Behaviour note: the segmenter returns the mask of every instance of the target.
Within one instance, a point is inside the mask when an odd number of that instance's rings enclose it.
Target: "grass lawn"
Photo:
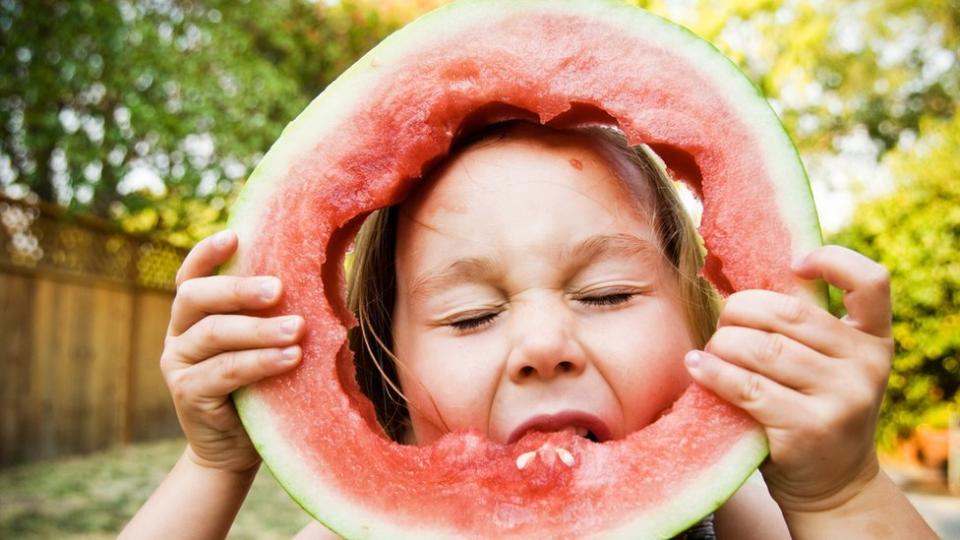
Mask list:
[[[70,458],[0,470],[0,538],[34,539],[38,538],[85,539],[115,538],[117,534],[156,487],[182,453],[185,443],[181,438],[126,447],[81,457]],[[266,468],[262,468],[229,536],[233,539],[256,539],[289,538],[308,522],[309,518],[282,490]]]

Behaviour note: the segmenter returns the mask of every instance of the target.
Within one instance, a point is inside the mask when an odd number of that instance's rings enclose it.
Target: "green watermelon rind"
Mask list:
[[[370,51],[324,91],[290,124],[253,172],[233,208],[229,225],[240,237],[240,250],[233,260],[241,260],[249,240],[256,237],[264,202],[283,187],[279,180],[286,174],[286,166],[311,148],[315,142],[333,134],[340,121],[354,114],[353,105],[380,80],[392,60],[398,59],[431,39],[437,28],[455,32],[458,25],[471,26],[475,20],[488,20],[508,12],[510,17],[521,16],[524,8],[539,10],[562,9],[567,15],[576,11],[623,27],[625,33],[641,36],[658,35],[656,40],[703,67],[717,85],[727,89],[740,114],[751,118],[762,141],[764,154],[775,169],[769,176],[780,181],[775,185],[779,210],[789,227],[795,256],[817,248],[822,242],[808,178],[796,149],[780,121],[757,87],[724,55],[690,31],[667,20],[613,0],[556,2],[549,0],[468,0],[442,7],[408,25]],[[297,455],[295,446],[285,444],[266,405],[259,401],[255,386],[236,391],[234,398],[245,427],[268,467],[302,507],[329,528],[351,538],[384,537],[447,537],[461,535],[462,531],[422,529],[410,531],[388,523],[378,523],[372,511],[365,511],[361,501],[349,501],[342,493],[323,493],[314,474],[300,464],[307,458]],[[684,526],[694,523],[700,516],[719,507],[743,483],[769,452],[760,429],[739,441],[735,449],[721,459],[720,472],[704,468],[709,475],[721,474],[722,482],[712,475],[696,494],[673,497],[679,512],[689,513]],[[640,521],[620,531],[609,531],[609,537],[659,536],[675,533],[653,516],[641,516]],[[820,283],[808,287],[809,296],[824,306],[826,288]],[[665,520],[676,528],[678,513]],[[304,485],[303,479],[311,479],[312,485]],[[223,272],[230,273],[229,263]],[[314,513],[321,508],[323,516]]]

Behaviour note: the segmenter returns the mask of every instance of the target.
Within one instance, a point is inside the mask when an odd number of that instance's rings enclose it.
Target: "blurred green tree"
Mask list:
[[[960,7],[956,0],[878,0],[864,1],[782,0],[694,0],[685,4],[671,0],[633,0],[637,4],[682,23],[714,43],[743,69],[773,103],[801,151],[838,151],[836,136],[848,133],[862,125],[885,152],[895,147],[902,133],[914,137],[922,117],[950,118],[960,95],[960,66],[956,60],[960,44]]]
[[[229,198],[283,128],[331,79],[392,29],[371,12],[346,3],[328,11],[308,0],[182,1],[153,2],[141,1],[96,2],[7,0],[0,3],[0,126],[0,188],[11,195],[34,195],[73,209],[120,220],[129,229],[141,232],[158,231],[177,244],[188,245],[222,224]]]
[[[920,124],[921,136],[911,149],[897,149],[889,154],[890,165],[897,173],[898,182],[892,194],[864,203],[857,209],[852,224],[834,237],[833,241],[854,248],[884,264],[890,270],[893,292],[893,330],[897,348],[886,398],[881,412],[880,439],[888,446],[923,422],[945,428],[948,410],[960,411],[960,255],[960,162],[955,158],[960,152],[960,117],[947,120],[925,120]]]

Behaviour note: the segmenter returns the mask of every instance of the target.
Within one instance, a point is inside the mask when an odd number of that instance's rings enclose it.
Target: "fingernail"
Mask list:
[[[279,281],[275,278],[263,278],[259,284],[260,295],[263,300],[271,300],[279,293]]]
[[[300,321],[299,317],[288,317],[281,322],[281,330],[285,335],[290,336],[294,335],[299,327]]]
[[[298,359],[300,354],[299,347],[295,346],[291,346],[286,348],[282,350],[281,355],[281,363],[293,363]]]
[[[699,351],[693,350],[687,353],[684,358],[685,363],[687,367],[691,369],[695,369],[699,368],[703,356]]]
[[[214,247],[221,248],[225,247],[228,243],[232,234],[230,230],[223,230],[215,235],[213,238]]]

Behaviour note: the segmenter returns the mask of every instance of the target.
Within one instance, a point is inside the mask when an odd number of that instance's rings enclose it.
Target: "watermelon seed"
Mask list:
[[[537,451],[530,451],[520,455],[516,460],[516,465],[519,470],[523,470],[536,455]]]
[[[575,459],[571,453],[567,450],[563,448],[556,448],[557,455],[564,464],[571,467],[575,464]]]

